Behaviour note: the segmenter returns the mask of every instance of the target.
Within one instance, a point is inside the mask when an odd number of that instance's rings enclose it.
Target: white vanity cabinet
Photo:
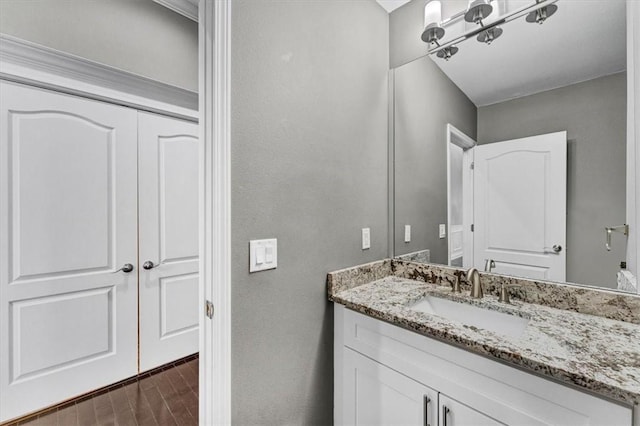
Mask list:
[[[344,349],[344,386],[345,390],[344,399],[344,423],[363,426],[386,425],[437,425],[437,416],[438,392],[348,348]]]
[[[612,402],[453,346],[352,311],[336,303],[335,308],[334,380],[334,419],[336,425],[428,425],[432,426],[495,425],[632,425],[633,407]]]
[[[447,426],[451,425],[462,426],[495,426],[503,424],[482,413],[467,406],[443,394],[438,394],[438,426]]]

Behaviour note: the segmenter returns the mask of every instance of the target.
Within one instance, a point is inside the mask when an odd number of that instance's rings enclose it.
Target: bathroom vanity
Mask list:
[[[481,299],[470,299],[468,284],[461,269],[393,260],[386,260],[331,273],[328,278],[329,299],[335,303],[334,382],[334,424],[373,425],[409,424],[439,426],[464,425],[638,425],[638,406],[640,399],[640,298],[599,290],[482,274],[485,296]],[[496,296],[502,285],[513,285],[515,280],[521,287],[514,291],[511,305],[500,302]],[[457,281],[463,290],[457,294],[451,289]]]

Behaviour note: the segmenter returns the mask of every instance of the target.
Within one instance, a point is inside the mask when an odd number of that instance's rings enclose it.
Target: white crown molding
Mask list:
[[[154,0],[155,2],[168,8],[194,21],[198,22],[198,0]]]
[[[198,99],[197,93],[80,57],[43,46],[4,34],[0,34],[0,78],[12,81],[133,107],[139,109],[191,119],[197,119]]]

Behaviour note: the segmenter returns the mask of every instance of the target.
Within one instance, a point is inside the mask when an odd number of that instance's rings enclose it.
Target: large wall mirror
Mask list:
[[[394,179],[393,204],[394,222],[393,255],[426,262],[486,270],[501,274],[619,289],[629,289],[627,217],[627,151],[626,2],[622,0],[583,1],[558,0],[556,12],[541,25],[527,22],[526,15],[501,25],[502,35],[489,44],[476,41],[476,36],[456,44],[458,51],[447,60],[431,53],[392,70]],[[492,0],[499,16],[534,2]],[[464,33],[477,24],[460,21],[445,28],[449,36]]]

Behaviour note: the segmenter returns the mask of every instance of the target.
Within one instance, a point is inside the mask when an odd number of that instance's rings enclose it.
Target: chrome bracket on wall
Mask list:
[[[618,232],[622,233],[626,236],[630,235],[629,234],[629,225],[625,224],[624,225],[620,225],[611,227],[605,227],[606,235],[606,239],[605,246],[607,251],[611,251],[611,238],[612,232]]]

